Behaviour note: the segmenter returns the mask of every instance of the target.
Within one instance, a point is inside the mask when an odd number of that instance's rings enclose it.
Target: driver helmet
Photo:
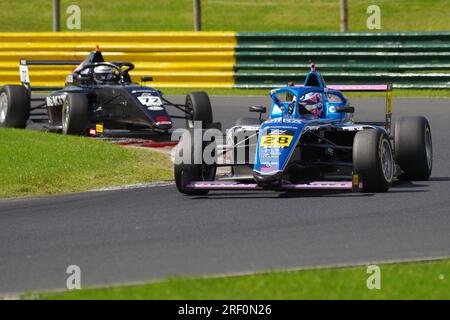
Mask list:
[[[305,108],[309,113],[317,117],[321,116],[323,112],[323,106],[322,99],[320,93],[316,92],[312,92],[306,94],[299,99],[299,104]]]
[[[102,65],[94,68],[94,79],[98,82],[102,83],[109,82],[113,81],[115,78],[115,71],[113,67],[104,65]]]

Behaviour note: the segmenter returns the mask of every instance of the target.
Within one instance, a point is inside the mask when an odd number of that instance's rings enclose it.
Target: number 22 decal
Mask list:
[[[142,96],[138,97],[138,99],[141,103],[142,105],[147,106],[161,106],[162,104],[162,102],[160,98],[159,97],[149,96]]]

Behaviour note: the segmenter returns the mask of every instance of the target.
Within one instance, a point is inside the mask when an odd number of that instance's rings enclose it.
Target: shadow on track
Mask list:
[[[234,192],[225,192],[227,191],[219,192],[213,192],[206,195],[190,197],[192,200],[203,199],[256,199],[263,198],[272,199],[295,198],[340,198],[363,197],[371,197],[376,195],[376,193],[362,193],[337,190],[314,190],[292,191],[272,191],[268,190],[266,191],[262,191],[256,192],[252,191]],[[429,192],[429,190],[410,190],[416,188],[421,188],[430,187],[430,184],[420,183],[420,184],[409,181],[395,181],[388,193],[420,193]],[[446,177],[436,177],[429,180],[430,181],[450,181],[450,178]],[[397,190],[400,188],[410,189],[408,190]]]
[[[450,177],[430,177],[428,181],[439,182],[450,182]]]
[[[292,191],[288,192],[284,191],[282,192],[272,191],[250,192],[235,192],[231,193],[227,192],[223,192],[211,193],[207,195],[202,196],[198,196],[192,197],[193,201],[195,199],[253,199],[266,198],[271,199],[294,198],[311,198],[324,197],[337,198],[360,197],[370,197],[376,195],[372,193],[354,193],[347,191],[339,191],[329,190],[331,191],[316,190],[312,191],[310,190],[308,191]]]

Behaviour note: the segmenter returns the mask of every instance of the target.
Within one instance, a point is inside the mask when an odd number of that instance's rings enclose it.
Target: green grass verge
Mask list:
[[[91,189],[127,184],[167,180],[172,178],[172,168],[171,163],[165,155],[145,150],[129,149],[84,137],[67,136],[26,130],[0,129],[0,198],[30,196],[85,191]]]
[[[392,264],[381,265],[381,290],[368,290],[366,283],[369,275],[366,267],[316,269],[288,272],[274,272],[243,276],[212,278],[175,278],[149,284],[129,286],[122,286],[98,289],[87,289],[55,293],[25,294],[22,299],[394,299],[450,299],[450,259],[431,262]]]
[[[202,0],[203,31],[339,31],[340,19],[340,0],[265,0],[259,3],[252,0]],[[164,0],[105,1],[99,0],[62,0],[62,29],[66,30],[67,7],[72,4],[77,4],[81,9],[81,31],[154,31],[193,30],[193,0],[168,1]],[[369,31],[366,26],[368,15],[366,11],[369,5],[377,4],[381,10],[381,30],[374,31],[449,31],[448,17],[450,12],[447,0],[376,0],[349,0],[349,31]],[[27,1],[0,1],[0,31],[52,31],[52,0],[29,0]]]

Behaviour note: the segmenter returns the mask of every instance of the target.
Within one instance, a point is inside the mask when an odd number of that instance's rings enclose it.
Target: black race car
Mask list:
[[[61,132],[65,134],[82,135],[88,134],[95,135],[101,132],[118,130],[122,132],[132,132],[148,130],[152,132],[167,133],[172,127],[174,118],[185,119],[188,127],[193,127],[193,121],[202,121],[205,128],[212,123],[212,112],[209,97],[205,92],[193,92],[187,95],[184,105],[172,103],[165,99],[160,91],[154,88],[133,83],[128,72],[135,68],[131,62],[105,62],[102,54],[98,48],[89,54],[85,61],[64,61],[20,60],[20,76],[22,85],[7,85],[1,88],[0,95],[0,127],[19,128],[25,128],[29,119],[33,120],[33,116],[38,109],[45,110],[49,131]],[[66,77],[66,83],[63,88],[53,87],[34,87],[30,85],[28,70],[28,65],[77,65],[76,69]],[[46,97],[32,97],[31,93],[38,91],[54,91]],[[169,115],[167,109],[168,105],[182,111],[182,115]],[[141,82],[152,81],[151,77],[141,77]],[[38,106],[30,107],[33,101],[39,102]]]

